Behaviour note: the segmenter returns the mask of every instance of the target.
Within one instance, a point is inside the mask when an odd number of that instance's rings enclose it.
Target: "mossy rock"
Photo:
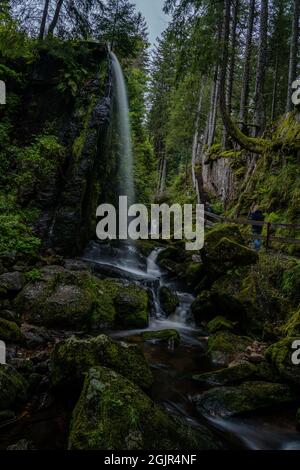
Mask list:
[[[196,323],[200,326],[203,321],[210,321],[217,317],[222,316],[229,320],[242,323],[246,321],[246,312],[243,305],[235,298],[229,295],[211,291],[203,291],[201,294],[197,296],[191,307]]]
[[[70,450],[145,450],[149,451],[192,450],[219,449],[218,442],[211,432],[201,426],[197,430],[191,428],[180,420],[170,416],[158,406],[134,384],[117,373],[106,368],[98,367],[90,369],[86,377],[81,395],[73,413],[68,446]]]
[[[273,365],[275,369],[278,373],[281,378],[296,385],[300,385],[300,369],[299,365],[294,365],[292,361],[292,357],[296,350],[293,347],[294,342],[297,341],[299,345],[299,338],[295,337],[293,338],[289,337],[282,340],[274,344],[267,349],[266,353],[266,357],[269,362]]]
[[[19,403],[25,402],[27,397],[27,393],[28,385],[25,379],[12,366],[0,364],[0,410],[6,410]]]
[[[166,315],[168,316],[174,313],[179,305],[179,299],[177,293],[172,291],[171,289],[165,286],[164,286],[159,289],[159,300],[162,308]]]
[[[98,366],[106,366],[120,373],[144,389],[147,389],[151,387],[153,380],[152,374],[143,354],[138,346],[128,344],[123,342],[117,342],[104,335],[101,335],[95,338],[80,340],[73,338],[61,342],[56,345],[52,354],[50,367],[51,373],[51,379],[54,386],[61,387],[65,387],[72,383],[82,383],[85,374],[91,367]]]
[[[257,380],[276,383],[276,382],[280,381],[279,375],[274,370],[272,366],[265,361],[259,364],[253,364],[245,360],[235,365],[214,371],[201,374],[194,375],[193,378],[197,383],[206,387],[224,386],[231,385],[240,384],[243,382],[251,380]]]
[[[287,385],[283,384],[255,381],[251,382],[246,382],[241,385],[234,387],[222,387],[214,388],[205,392],[201,395],[195,397],[193,400],[196,406],[197,412],[201,415],[226,418],[251,412],[254,412],[272,407],[295,402],[299,398],[295,392]]]
[[[60,266],[49,266],[40,270],[40,278],[28,284],[18,296],[15,302],[15,306],[20,314],[25,313],[32,324],[78,330],[83,329],[100,330],[104,328],[112,328],[116,326],[131,327],[145,327],[148,323],[148,295],[146,290],[134,284],[124,283],[111,280],[100,280],[93,276],[87,271],[68,270]]]
[[[146,291],[134,285],[125,287],[124,292],[121,288],[114,299],[114,305],[116,312],[116,323],[120,326],[126,328],[147,328],[149,319],[148,314],[149,299]]]
[[[227,238],[222,238],[218,244],[206,255],[206,261],[212,270],[220,274],[225,273],[229,270],[238,267],[245,266],[249,266],[258,262],[258,254],[253,250],[249,248]]]
[[[251,345],[252,342],[250,338],[236,335],[230,332],[219,332],[209,337],[208,342],[208,353],[213,363],[218,365],[225,366],[229,364],[246,351],[247,347]]]
[[[6,320],[7,319],[0,318],[0,340],[1,340],[8,343],[22,343],[25,339],[18,325],[14,322]]]
[[[222,386],[237,384],[239,384],[250,379],[256,374],[257,368],[255,365],[245,361],[244,361],[234,366],[222,369],[193,376],[193,380],[197,382],[198,384],[209,387]]]
[[[236,323],[233,322],[227,319],[222,316],[218,316],[212,320],[208,323],[207,328],[209,333],[212,334],[216,333],[220,331],[232,331],[235,329]]]
[[[20,313],[25,313],[31,323],[50,327],[55,326],[59,327],[79,329],[87,325],[93,309],[93,298],[91,292],[87,287],[90,280],[90,276],[88,272],[81,272],[69,271],[59,266],[51,266],[41,269],[40,279],[27,284],[16,300],[16,305]]]
[[[160,247],[160,248],[165,246],[161,244],[152,240],[136,240],[135,243],[135,245],[143,256],[148,257],[155,249]]]
[[[148,331],[141,334],[142,339],[145,341],[153,341],[161,343],[165,343],[169,346],[175,346],[175,347],[179,346],[180,342],[180,335],[177,330],[172,329],[168,329],[166,330],[152,331]]]
[[[157,262],[161,267],[165,267],[165,265],[161,263],[164,261],[170,261],[176,263],[185,261],[184,260],[184,251],[181,246],[177,245],[173,245],[175,246],[170,246],[165,249],[159,253],[157,258]]]
[[[240,229],[238,225],[223,223],[225,224],[219,224],[214,227],[206,232],[205,241],[205,253],[208,254],[212,253],[220,241],[224,238],[229,239],[239,244],[243,244],[244,242],[243,238],[241,234]]]

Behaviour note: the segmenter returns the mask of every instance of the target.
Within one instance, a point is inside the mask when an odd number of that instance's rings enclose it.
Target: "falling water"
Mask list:
[[[129,205],[133,204],[135,196],[134,191],[133,166],[133,156],[132,149],[131,132],[129,114],[129,108],[127,91],[124,77],[121,66],[118,59],[112,51],[111,56],[114,75],[116,93],[115,93],[117,104],[117,119],[119,140],[120,156],[119,170],[120,178],[120,195],[127,195]]]

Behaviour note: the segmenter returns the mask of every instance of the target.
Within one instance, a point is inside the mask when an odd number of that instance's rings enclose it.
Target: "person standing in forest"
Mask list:
[[[254,202],[251,207],[248,218],[250,220],[256,221],[263,222],[265,217],[264,216],[263,212],[259,206],[256,202]],[[259,238],[262,234],[263,229],[263,225],[253,225],[252,228],[252,232],[255,238],[254,239],[254,247],[256,251],[259,251],[262,245],[262,241],[261,238]]]

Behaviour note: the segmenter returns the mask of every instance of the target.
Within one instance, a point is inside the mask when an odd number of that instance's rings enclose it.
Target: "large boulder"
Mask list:
[[[261,382],[245,382],[244,384],[234,387],[222,387],[214,388],[205,392],[201,395],[194,397],[193,401],[196,406],[197,412],[201,415],[226,418],[231,416],[238,415],[248,412],[253,412],[275,406],[293,402],[297,400],[297,395],[288,385],[275,383]]]
[[[212,433],[202,426],[195,430],[177,419],[171,417],[157,405],[134,384],[117,373],[106,368],[98,367],[90,369],[86,377],[80,398],[74,410],[71,423],[69,442],[69,450],[76,450],[156,450],[164,451],[171,450],[193,450],[218,449],[218,443]]]
[[[26,285],[15,301],[16,308],[20,314],[25,314],[30,323],[50,327],[57,327],[75,330],[90,329],[99,330],[105,328],[112,328],[116,325],[126,327],[145,327],[148,323],[148,294],[146,290],[134,284],[125,283],[109,280],[101,280],[91,275],[87,269],[68,270],[60,266],[49,266],[41,269],[39,279]]]
[[[9,321],[5,319],[0,318],[0,340],[10,343],[19,343],[24,341],[25,339],[19,327],[15,322]]]
[[[24,378],[12,366],[8,365],[0,364],[0,410],[6,410],[17,404],[25,401],[27,397],[27,393],[28,385]]]
[[[166,315],[169,316],[175,312],[177,307],[179,306],[179,299],[177,293],[172,291],[171,289],[166,286],[162,286],[159,290],[159,298],[161,306]]]
[[[300,386],[300,369],[299,365],[293,363],[293,353],[296,351],[293,347],[294,342],[297,341],[299,345],[299,337],[293,337],[295,338],[288,337],[274,344],[267,349],[266,353],[266,357],[268,360],[274,367],[282,379],[297,385]]]
[[[93,338],[81,340],[74,338],[70,338],[57,344],[51,356],[51,378],[54,386],[67,386],[71,383],[83,381],[85,373],[93,366],[106,366],[120,373],[144,389],[148,389],[152,385],[153,379],[152,374],[142,352],[137,346],[115,341],[104,335]]]
[[[206,262],[210,267],[210,269],[221,275],[224,274],[235,267],[246,266],[254,264],[258,261],[258,255],[255,251],[248,248],[227,238],[222,238],[219,242],[214,248],[214,249],[206,253]]]

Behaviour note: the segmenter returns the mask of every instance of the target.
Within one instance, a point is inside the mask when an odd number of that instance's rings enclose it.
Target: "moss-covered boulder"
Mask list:
[[[166,315],[168,316],[174,313],[176,309],[179,305],[179,301],[177,293],[173,291],[169,288],[165,286],[164,286],[159,289],[159,298],[161,306]]]
[[[114,305],[116,313],[116,323],[125,328],[144,328],[148,326],[148,311],[149,299],[146,291],[134,285],[125,287],[124,292],[121,288],[114,298]]]
[[[207,415],[224,418],[249,412],[253,412],[278,405],[279,406],[287,403],[291,403],[297,400],[297,394],[286,384],[277,384],[265,382],[254,381],[245,383],[235,387],[222,387],[214,388],[205,392],[201,395],[195,397],[193,400],[196,406],[197,412],[201,415]]]
[[[244,361],[234,366],[226,368],[211,372],[201,374],[193,376],[193,380],[201,385],[209,387],[222,386],[237,384],[239,384],[252,378],[255,374],[257,369],[255,365],[245,361]]]
[[[115,372],[105,368],[99,367],[90,369],[86,377],[81,395],[73,413],[70,430],[69,445],[69,450],[152,450],[184,450],[217,449],[218,443],[212,433],[203,427],[195,430],[178,420],[174,419],[159,407],[134,384]]]
[[[104,335],[101,335],[95,338],[80,340],[73,338],[61,342],[56,345],[51,357],[51,378],[54,386],[67,386],[71,383],[79,383],[83,381],[84,375],[92,366],[106,366],[120,373],[144,389],[148,389],[152,385],[153,379],[152,374],[142,352],[137,346],[115,341]]]
[[[237,324],[227,319],[222,316],[217,316],[219,317],[216,317],[208,323],[207,328],[209,333],[212,334],[216,333],[220,331],[233,331],[236,325]]]
[[[19,343],[23,342],[25,338],[21,331],[19,327],[15,322],[9,321],[5,319],[0,318],[0,340],[1,340],[8,343]]]
[[[148,331],[141,334],[141,336],[142,340],[147,341],[152,341],[160,343],[164,343],[168,345],[170,347],[175,347],[179,346],[180,342],[180,335],[177,330],[171,329],[165,329],[167,330],[152,331]]]
[[[39,279],[28,284],[18,296],[15,302],[18,312],[27,316],[30,323],[51,327],[57,327],[76,330],[81,329],[90,329],[99,330],[105,328],[112,328],[116,325],[126,327],[143,327],[148,325],[148,295],[146,290],[134,284],[125,283],[109,280],[100,280],[90,274],[89,270],[69,270],[59,266],[49,266],[41,269]]]
[[[293,364],[293,355],[296,354],[299,361],[300,354],[296,352],[298,348],[299,351],[300,338],[295,337],[293,338],[286,338],[274,344],[267,349],[266,353],[266,357],[268,361],[272,364],[282,379],[297,385],[300,385],[300,366],[296,364]],[[293,347],[296,343],[297,347]]]
[[[239,226],[232,224],[225,223],[223,224],[219,224],[214,227],[206,232],[205,241],[205,253],[209,254],[214,252],[214,250],[220,241],[224,238],[229,239],[239,244],[243,244],[244,242],[243,238],[241,234]]]
[[[222,238],[219,243],[215,246],[213,250],[206,254],[206,261],[209,265],[211,269],[220,274],[225,273],[229,270],[235,268],[233,267],[248,266],[254,264],[258,261],[258,254],[253,250],[249,249],[249,248],[227,238]]]
[[[25,379],[12,366],[0,364],[0,410],[5,410],[9,409],[15,405],[21,403],[25,401],[27,397],[27,393],[28,385]]]
[[[191,306],[194,317],[197,324],[200,325],[204,322],[213,320],[216,317],[222,316],[232,321],[243,323],[246,318],[246,312],[244,306],[235,298],[229,295],[211,291],[203,291],[197,297]]]
[[[247,347],[251,345],[252,341],[246,337],[236,335],[230,332],[223,331],[215,334],[209,337],[208,342],[208,353],[213,363],[220,366],[225,366],[238,359],[241,359],[245,354]]]

